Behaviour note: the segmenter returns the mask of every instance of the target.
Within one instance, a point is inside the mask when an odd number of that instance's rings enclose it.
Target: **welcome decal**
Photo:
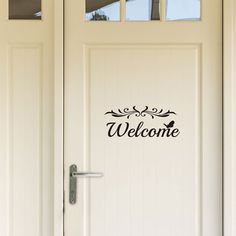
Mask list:
[[[160,125],[156,127],[148,127],[145,122],[144,117],[151,118],[149,119],[162,118],[169,117],[178,115],[174,112],[169,110],[165,111],[162,109],[152,108],[151,110],[147,105],[144,109],[140,110],[133,106],[131,110],[130,108],[119,109],[116,111],[112,110],[105,113],[105,115],[109,115],[119,120],[115,121],[111,121],[106,124],[108,137],[121,137],[126,136],[131,138],[136,137],[143,137],[162,138],[166,137],[170,138],[174,138],[178,137],[180,133],[179,129],[175,127],[176,122],[173,118],[168,120]],[[131,120],[130,122],[130,117],[135,117],[142,120],[137,123],[136,125],[132,125]],[[118,118],[127,118],[122,122]]]

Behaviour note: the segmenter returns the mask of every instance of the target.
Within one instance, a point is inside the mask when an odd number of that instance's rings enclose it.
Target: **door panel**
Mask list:
[[[1,190],[0,199],[0,235],[5,236],[48,236],[53,234],[53,206],[52,202],[53,190],[52,180],[53,174],[52,168],[53,160],[53,49],[53,6],[52,1],[46,1],[43,10],[43,21],[39,20],[8,20],[8,1],[0,1],[1,6],[0,13],[0,89],[0,141],[1,145],[0,152],[0,186]],[[22,11],[16,6],[20,14]],[[17,3],[10,1],[13,5]]]
[[[156,235],[188,235],[196,235],[200,225],[201,184],[200,180],[201,168],[201,158],[199,138],[201,132],[200,127],[199,113],[201,109],[200,104],[200,80],[199,71],[200,47],[196,45],[186,47],[179,45],[143,46],[111,47],[94,47],[89,49],[87,70],[92,72],[85,78],[88,82],[88,96],[90,100],[86,119],[90,124],[87,131],[89,149],[88,160],[91,170],[98,170],[104,172],[104,179],[91,180],[88,196],[89,204],[87,224],[91,231],[91,235],[128,235]],[[174,120],[174,127],[180,131],[173,136],[162,134],[158,137],[151,132],[149,137],[145,132],[142,138],[141,130],[134,136],[126,134],[121,137],[116,135],[109,137],[108,132],[111,125],[106,125],[112,122],[116,123],[110,132],[112,136],[117,126],[122,123],[121,134],[126,128],[126,122],[133,128],[144,122],[143,128],[163,128]],[[123,112],[127,107],[131,112],[133,109],[144,110],[147,105],[150,112],[155,108],[163,110],[162,115],[169,110],[177,113],[164,117],[156,117],[154,113],[143,113],[143,116],[136,117],[136,113],[127,117],[114,117],[110,114],[104,115],[107,111],[113,111],[120,115],[118,108]]]
[[[9,144],[10,148],[9,159],[9,200],[12,205],[10,215],[11,223],[11,227],[10,231],[12,235],[16,235],[16,231],[20,235],[39,235],[41,208],[42,210],[41,197],[41,183],[42,175],[41,150],[42,116],[41,92],[42,82],[40,75],[41,69],[41,47],[37,45],[31,47],[27,47],[18,45],[10,48],[11,61],[9,65],[10,78],[8,83],[10,96],[9,99],[10,120],[9,135]],[[29,66],[35,69],[26,72],[23,68]],[[25,221],[26,219],[31,221],[31,228]],[[31,206],[26,208],[25,201]],[[25,175],[21,172],[28,172]],[[24,217],[22,217],[22,212],[24,212]],[[21,138],[23,134],[24,139]],[[28,128],[30,123],[30,129]]]
[[[139,22],[126,22],[124,12],[121,22],[85,22],[84,17],[85,7],[84,2],[72,1],[66,3],[65,20],[65,199],[65,235],[72,236],[82,235],[87,236],[146,235],[177,236],[222,236],[221,189],[222,130],[222,29],[221,0],[202,2],[202,21],[174,22],[159,21]],[[69,204],[69,166],[75,163],[80,171],[97,171],[105,173],[102,178],[90,179],[82,178],[77,181],[77,204]]]

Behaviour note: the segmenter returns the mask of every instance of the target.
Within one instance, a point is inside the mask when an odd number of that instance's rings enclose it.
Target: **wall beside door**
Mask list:
[[[1,191],[0,198],[0,235],[5,236],[49,236],[53,235],[53,132],[54,86],[53,82],[54,78],[54,64],[53,66],[54,54],[53,45],[54,9],[53,0],[43,1],[42,8],[42,17],[36,17],[31,20],[29,15],[24,19],[13,19],[9,20],[8,9],[8,1],[0,0],[0,28],[1,32],[0,43],[0,143],[0,187]]]

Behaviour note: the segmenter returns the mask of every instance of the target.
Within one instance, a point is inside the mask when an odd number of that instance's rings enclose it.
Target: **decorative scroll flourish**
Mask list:
[[[114,117],[126,117],[129,119],[131,115],[138,117],[144,117],[148,115],[149,116],[153,119],[156,117],[167,117],[173,114],[176,115],[176,113],[172,111],[169,110],[165,112],[161,108],[160,110],[156,108],[149,109],[148,106],[144,106],[146,107],[142,110],[138,110],[135,105],[132,109],[126,108],[122,109],[118,109],[118,111],[116,112],[112,110],[110,111],[105,113],[105,115],[109,114]]]

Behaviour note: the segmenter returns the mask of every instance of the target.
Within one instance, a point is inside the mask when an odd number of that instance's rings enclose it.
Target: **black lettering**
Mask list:
[[[172,137],[177,137],[180,133],[179,129],[174,129],[171,134]]]
[[[135,138],[136,137],[140,136],[141,132],[140,130],[144,124],[144,122],[140,122],[137,127],[135,134]],[[140,132],[139,133],[139,131],[140,131]]]
[[[114,131],[113,130],[114,125],[116,125],[116,122],[110,122],[106,124],[108,125],[106,126],[110,126],[108,131],[108,135],[109,137],[113,137],[116,133],[118,137],[120,137],[124,136],[127,131],[129,128],[129,124],[130,123],[126,122],[125,121],[126,127],[123,132],[123,134],[121,130],[122,123],[120,123]],[[111,132],[113,131],[113,133]]]
[[[141,132],[141,136],[143,137],[147,137],[148,135],[149,130],[146,128],[144,128]],[[145,133],[146,131],[146,135]]]
[[[136,129],[132,128],[127,132],[129,133],[127,133],[129,137],[134,137],[135,135],[135,130]]]
[[[159,136],[164,137],[167,130],[168,129],[163,128],[161,129],[159,129],[156,135],[157,137],[161,137]]]
[[[156,130],[157,129],[154,128],[150,129],[148,133],[149,137],[154,137],[156,134]]]

